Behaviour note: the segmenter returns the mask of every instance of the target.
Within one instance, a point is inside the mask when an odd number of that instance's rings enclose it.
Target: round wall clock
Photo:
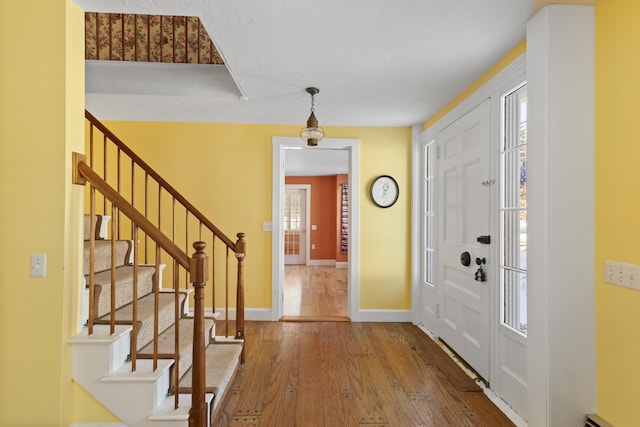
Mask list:
[[[399,193],[399,188],[397,183],[394,178],[388,175],[382,175],[375,178],[372,183],[370,189],[370,195],[373,202],[378,206],[382,208],[387,208],[393,205],[397,201]]]

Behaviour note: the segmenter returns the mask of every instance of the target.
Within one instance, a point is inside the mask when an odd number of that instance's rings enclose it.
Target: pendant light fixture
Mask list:
[[[306,92],[311,95],[311,113],[307,121],[306,128],[302,129],[300,133],[300,137],[307,142],[308,146],[317,146],[319,140],[323,138],[324,132],[322,128],[318,126],[318,122],[314,114],[315,102],[314,96],[319,93],[319,89],[312,87],[306,88]]]

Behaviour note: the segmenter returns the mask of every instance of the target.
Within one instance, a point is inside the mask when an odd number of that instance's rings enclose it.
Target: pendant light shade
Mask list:
[[[300,133],[300,137],[307,142],[308,146],[317,146],[319,140],[324,136],[324,132],[322,128],[318,126],[318,122],[315,116],[314,112],[315,102],[314,97],[320,90],[314,87],[310,87],[305,90],[311,95],[311,112],[306,124],[306,128],[302,129]]]

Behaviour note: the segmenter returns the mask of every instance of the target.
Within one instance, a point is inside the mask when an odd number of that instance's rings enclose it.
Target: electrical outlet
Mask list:
[[[606,260],[605,263],[605,282],[609,284],[640,290],[640,265],[610,261]]]

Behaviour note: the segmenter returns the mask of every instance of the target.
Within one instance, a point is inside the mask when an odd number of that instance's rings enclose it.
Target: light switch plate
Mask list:
[[[42,278],[46,277],[46,258],[47,258],[46,254],[31,254],[30,261],[30,276],[33,277],[42,277]]]

